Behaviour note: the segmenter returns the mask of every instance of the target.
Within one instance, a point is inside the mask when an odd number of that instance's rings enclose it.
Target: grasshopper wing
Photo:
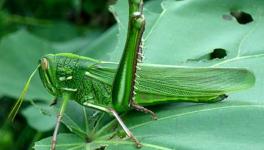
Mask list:
[[[141,70],[137,70],[136,87],[136,100],[138,104],[145,105],[152,105],[157,103],[161,103],[171,101],[176,101],[203,102],[208,103],[223,100],[226,96],[225,94],[249,88],[253,86],[255,82],[255,78],[253,74],[249,71],[245,69],[237,68],[183,68],[171,66],[159,65],[150,65],[140,64]],[[88,69],[90,73],[93,74],[94,79],[99,80],[111,86],[112,84],[117,64],[109,64],[98,67]]]
[[[255,81],[255,77],[252,73],[245,69],[233,68],[181,68],[165,66],[150,66],[142,66],[142,70],[138,72],[139,77],[136,85],[139,91],[136,97],[138,103],[148,105],[164,102],[171,101],[180,101],[203,102],[213,102],[222,100],[227,96],[224,94],[246,89],[254,85]]]

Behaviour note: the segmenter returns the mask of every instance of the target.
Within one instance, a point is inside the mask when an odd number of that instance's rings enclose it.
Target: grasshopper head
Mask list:
[[[40,77],[44,86],[52,95],[56,96],[57,95],[56,86],[57,88],[56,75],[55,67],[57,67],[53,65],[54,60],[54,57],[49,55],[42,57],[39,61],[40,65],[39,70]]]
[[[60,53],[56,54],[49,54],[41,58],[39,62],[39,72],[42,82],[44,86],[52,95],[57,96],[61,96],[64,92],[71,93],[74,98],[76,91],[81,91],[81,87],[79,86],[83,85],[84,81],[82,80],[86,77],[85,73],[87,67],[92,66],[97,63],[99,63],[100,62],[91,58],[81,56],[70,53]]]

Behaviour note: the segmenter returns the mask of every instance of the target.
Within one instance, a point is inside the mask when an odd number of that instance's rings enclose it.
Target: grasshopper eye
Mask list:
[[[47,70],[49,66],[48,61],[46,58],[42,58],[41,61],[41,67],[43,70]]]

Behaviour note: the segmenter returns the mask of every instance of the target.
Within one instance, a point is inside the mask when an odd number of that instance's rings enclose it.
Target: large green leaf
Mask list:
[[[263,147],[264,133],[262,132],[262,125],[264,122],[264,116],[263,106],[242,104],[240,105],[229,103],[229,105],[225,105],[225,103],[211,104],[209,108],[208,105],[188,106],[180,107],[175,104],[170,106],[164,106],[154,109],[158,113],[159,119],[156,121],[152,121],[150,117],[143,114],[134,112],[127,115],[125,121],[135,135],[143,144],[143,149],[157,149],[161,150],[174,149],[191,149],[195,150],[214,149],[220,150],[225,149],[262,149]],[[128,140],[122,140],[115,138],[109,141],[107,138],[99,138],[89,143],[86,143],[85,139],[78,137],[80,143],[77,143],[70,148],[79,148],[84,149],[85,145],[88,147],[92,145],[95,146],[106,146],[106,149],[135,149],[134,144]],[[35,149],[49,149],[50,145],[50,138],[48,138],[40,141],[35,144]],[[67,140],[68,136],[62,134],[58,139],[63,140]],[[59,141],[57,146],[63,145],[67,145],[68,143]]]
[[[24,115],[27,120],[28,124],[33,128],[37,130],[42,132],[47,131],[48,131],[54,128],[56,120],[56,114],[52,107],[46,106],[48,105],[38,104],[39,105],[34,104],[33,106],[28,107],[22,111],[23,117]]]
[[[6,95],[13,97],[18,97],[22,91],[23,87],[30,75],[37,66],[39,60],[42,56],[46,54],[55,52],[51,47],[50,43],[36,37],[30,34],[24,30],[20,30],[1,39],[0,48],[0,91],[0,96]],[[38,75],[35,75],[30,85],[29,91],[27,95],[27,99],[36,99],[51,100],[51,96],[48,93],[43,87]]]
[[[114,49],[117,42],[117,35],[116,35],[118,30],[116,25],[115,25],[109,29],[101,36],[97,39],[92,42],[91,44],[84,47],[79,51],[78,50],[78,54],[91,57],[94,58],[104,60],[112,60],[116,59],[115,53],[114,55],[113,53]]]

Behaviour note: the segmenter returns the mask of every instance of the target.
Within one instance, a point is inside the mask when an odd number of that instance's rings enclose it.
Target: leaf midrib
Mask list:
[[[258,104],[252,105],[245,104],[241,105],[238,105],[226,106],[211,108],[203,109],[192,111],[182,113],[173,115],[165,116],[167,117],[162,117],[155,121],[160,121],[164,120],[171,119],[187,115],[189,115],[197,113],[210,111],[215,110],[227,109],[234,108],[248,108],[252,107],[263,108],[264,110],[264,105]],[[129,127],[130,129],[134,129],[140,127],[150,124],[150,123],[154,121],[149,121]]]

